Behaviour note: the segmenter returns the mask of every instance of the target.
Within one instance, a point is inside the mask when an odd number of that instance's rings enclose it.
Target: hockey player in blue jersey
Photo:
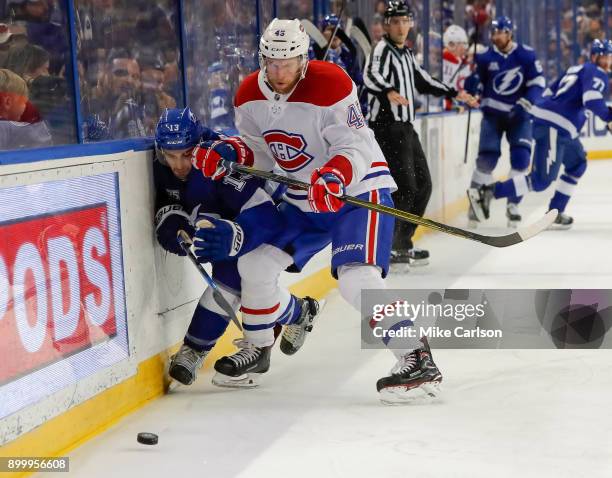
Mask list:
[[[480,54],[476,55],[476,71],[465,82],[465,89],[471,94],[481,91],[481,106],[483,113],[480,135],[479,150],[475,169],[472,176],[471,187],[475,187],[493,182],[492,173],[496,166],[501,153],[501,137],[505,133],[510,146],[511,177],[526,172],[530,162],[532,138],[532,127],[529,113],[533,104],[538,101],[545,86],[545,80],[542,74],[542,68],[532,48],[513,41],[514,24],[510,18],[502,16],[492,22],[491,38],[492,46]],[[510,226],[516,227],[521,219],[517,206],[521,198],[517,196],[508,198],[506,215]],[[470,225],[476,227],[476,219],[470,209]]]
[[[580,65],[570,67],[544,94],[543,99],[531,109],[534,120],[534,130],[535,146],[533,167],[529,175],[519,175],[507,181],[482,186],[468,192],[472,206],[479,217],[489,218],[489,204],[492,198],[520,196],[529,191],[544,191],[556,179],[563,163],[564,171],[557,184],[557,189],[549,204],[549,210],[557,209],[559,213],[555,222],[551,225],[551,229],[568,229],[573,225],[573,219],[564,212],[570,198],[587,166],[586,153],[579,139],[580,132],[586,120],[586,109],[608,123],[608,129],[612,128],[612,109],[605,104],[609,94],[609,80],[608,75],[612,67],[612,40],[594,40],[590,53],[590,62]]]
[[[177,240],[177,232],[182,229],[194,238],[194,251],[200,262],[211,262],[212,276],[228,303],[237,310],[240,305],[240,280],[236,260],[282,232],[284,223],[270,196],[265,192],[262,180],[234,173],[225,177],[220,181],[213,181],[205,177],[191,165],[192,150],[203,141],[217,141],[221,139],[217,133],[201,125],[189,108],[165,110],[156,127],[156,149],[159,155],[154,163],[154,176],[156,195],[156,212],[155,219],[157,240],[166,251],[179,255],[185,255]],[[204,359],[224,332],[230,319],[213,299],[212,289],[208,288],[203,294],[195,310],[183,343],[177,354],[172,357],[169,372],[171,377],[186,385],[193,383]],[[268,371],[271,347],[259,350],[244,349],[247,354],[259,353],[262,358],[248,376],[228,377],[221,372],[214,376],[213,383],[222,386],[257,386],[256,374]],[[282,325],[301,323],[305,320],[311,320],[319,308],[314,299],[291,297],[278,323]],[[225,154],[230,156],[241,147],[239,138],[224,137],[222,145]],[[215,369],[224,369],[234,364],[227,356],[215,363]],[[196,227],[200,219],[207,219],[215,227],[203,228]],[[234,355],[232,361],[241,358]]]

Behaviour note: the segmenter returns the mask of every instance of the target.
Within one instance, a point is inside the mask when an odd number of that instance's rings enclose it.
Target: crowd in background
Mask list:
[[[0,98],[0,150],[77,143],[79,135],[83,142],[150,136],[163,108],[187,103],[205,123],[218,130],[231,134],[235,133],[232,99],[238,85],[246,75],[257,69],[258,15],[261,28],[271,20],[275,0],[261,0],[259,13],[254,10],[256,2],[233,0],[183,1],[183,39],[179,25],[178,1],[169,0],[74,0],[73,25],[71,30],[66,0],[0,0]],[[518,40],[533,45],[550,80],[576,61],[584,61],[586,51],[593,39],[603,38],[612,27],[612,15],[605,17],[604,0],[581,0],[575,6],[571,0],[547,1],[548,11],[526,0],[503,0],[503,12],[516,17]],[[488,44],[488,24],[499,12],[502,0],[487,0],[409,0],[415,14],[416,26],[406,42],[416,53],[419,61],[434,75],[442,76],[443,32],[452,24],[458,24],[466,30],[470,43]],[[373,44],[381,40],[385,0],[354,0],[346,3],[342,20],[359,16],[364,20]],[[312,18],[315,13],[321,18],[325,12],[339,12],[342,1],[331,0],[318,12],[313,11],[313,0],[276,0],[278,17]],[[420,111],[435,111],[441,105],[420,97]],[[75,66],[71,54],[71,33],[76,41]],[[80,117],[80,131],[75,130],[77,111]],[[560,35],[557,39],[557,13],[560,17]],[[75,86],[73,79],[77,71],[79,80]],[[181,41],[185,58],[181,58]],[[183,80],[183,60],[186,74]]]

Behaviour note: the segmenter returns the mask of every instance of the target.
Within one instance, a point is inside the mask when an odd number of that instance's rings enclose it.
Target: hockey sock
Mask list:
[[[529,190],[529,186],[526,175],[518,175],[508,180],[496,182],[494,189],[494,196],[496,199],[503,198],[514,198],[524,196]]]
[[[361,291],[365,289],[376,289],[382,292],[386,289],[385,282],[381,275],[381,271],[377,266],[364,264],[349,264],[338,267],[338,285],[340,293],[345,300],[360,312],[361,302]],[[394,354],[398,358],[407,352],[418,347],[418,336],[413,340],[406,338],[388,340],[382,337],[381,340]],[[385,318],[385,324],[379,323],[374,320],[369,321],[373,332],[375,327],[379,325],[384,329],[388,329],[408,325],[403,319]],[[387,303],[392,303],[394,299],[390,299],[381,301]]]
[[[478,169],[475,169],[472,176],[470,187],[474,188],[478,188],[480,186],[484,184],[489,184],[493,183],[493,177],[491,173],[482,171]]]
[[[567,174],[563,174],[557,183],[557,187],[554,195],[549,204],[549,209],[556,209],[560,212],[564,212],[567,205],[578,183],[578,178],[571,176]]]
[[[291,295],[288,305],[277,320],[277,323],[284,325],[289,325],[294,323],[300,318],[302,309],[299,305],[297,298],[293,295]]]
[[[513,179],[520,176],[525,176],[525,170],[519,170],[512,168],[509,173],[509,179]],[[523,196],[521,195],[514,195],[508,197],[508,203],[510,203],[519,204],[521,201]],[[516,185],[515,188],[516,190]]]
[[[198,304],[195,311],[186,335],[183,342],[199,352],[211,350],[214,346],[219,338],[223,335],[228,325],[229,318],[205,308]]]
[[[241,278],[242,316],[245,340],[258,347],[264,347],[274,344],[274,327],[278,319],[289,313],[291,306],[290,302],[294,300],[287,290],[279,286],[280,273],[286,269],[292,262],[292,257],[277,248],[269,245],[264,245],[239,258],[238,267]]]

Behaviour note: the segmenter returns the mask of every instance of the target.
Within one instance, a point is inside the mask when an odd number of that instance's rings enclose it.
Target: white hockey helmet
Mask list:
[[[457,25],[450,25],[446,30],[443,35],[443,41],[445,48],[451,43],[457,44],[460,43],[468,44],[468,38],[465,30],[461,27]]]
[[[302,65],[301,78],[304,78],[308,62],[308,52],[310,44],[310,37],[305,31],[301,23],[298,19],[288,20],[282,20],[275,18],[268,26],[261,37],[259,46],[260,46],[259,56],[260,68],[265,72],[266,71],[264,59],[288,59],[297,57],[301,57]]]

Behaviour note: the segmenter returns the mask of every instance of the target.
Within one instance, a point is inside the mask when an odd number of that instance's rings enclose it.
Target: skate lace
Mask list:
[[[297,322],[293,324],[286,326],[283,334],[283,338],[293,344],[295,344],[305,332],[304,328],[302,327],[309,316],[316,315],[316,311],[313,315],[311,312],[310,306],[310,302],[305,298],[302,304],[302,309],[301,314]]]
[[[190,367],[191,368],[195,367],[198,363],[206,354],[205,352],[198,352],[190,347],[183,345],[177,355],[177,360]]]
[[[234,339],[233,344],[242,349],[236,353],[229,357],[239,368],[250,363],[258,359],[261,353],[261,349],[252,345],[251,343],[244,339]]]
[[[416,350],[404,355],[400,358],[400,362],[396,366],[396,370],[391,373],[394,375],[400,375],[413,370],[418,363],[418,352]]]

